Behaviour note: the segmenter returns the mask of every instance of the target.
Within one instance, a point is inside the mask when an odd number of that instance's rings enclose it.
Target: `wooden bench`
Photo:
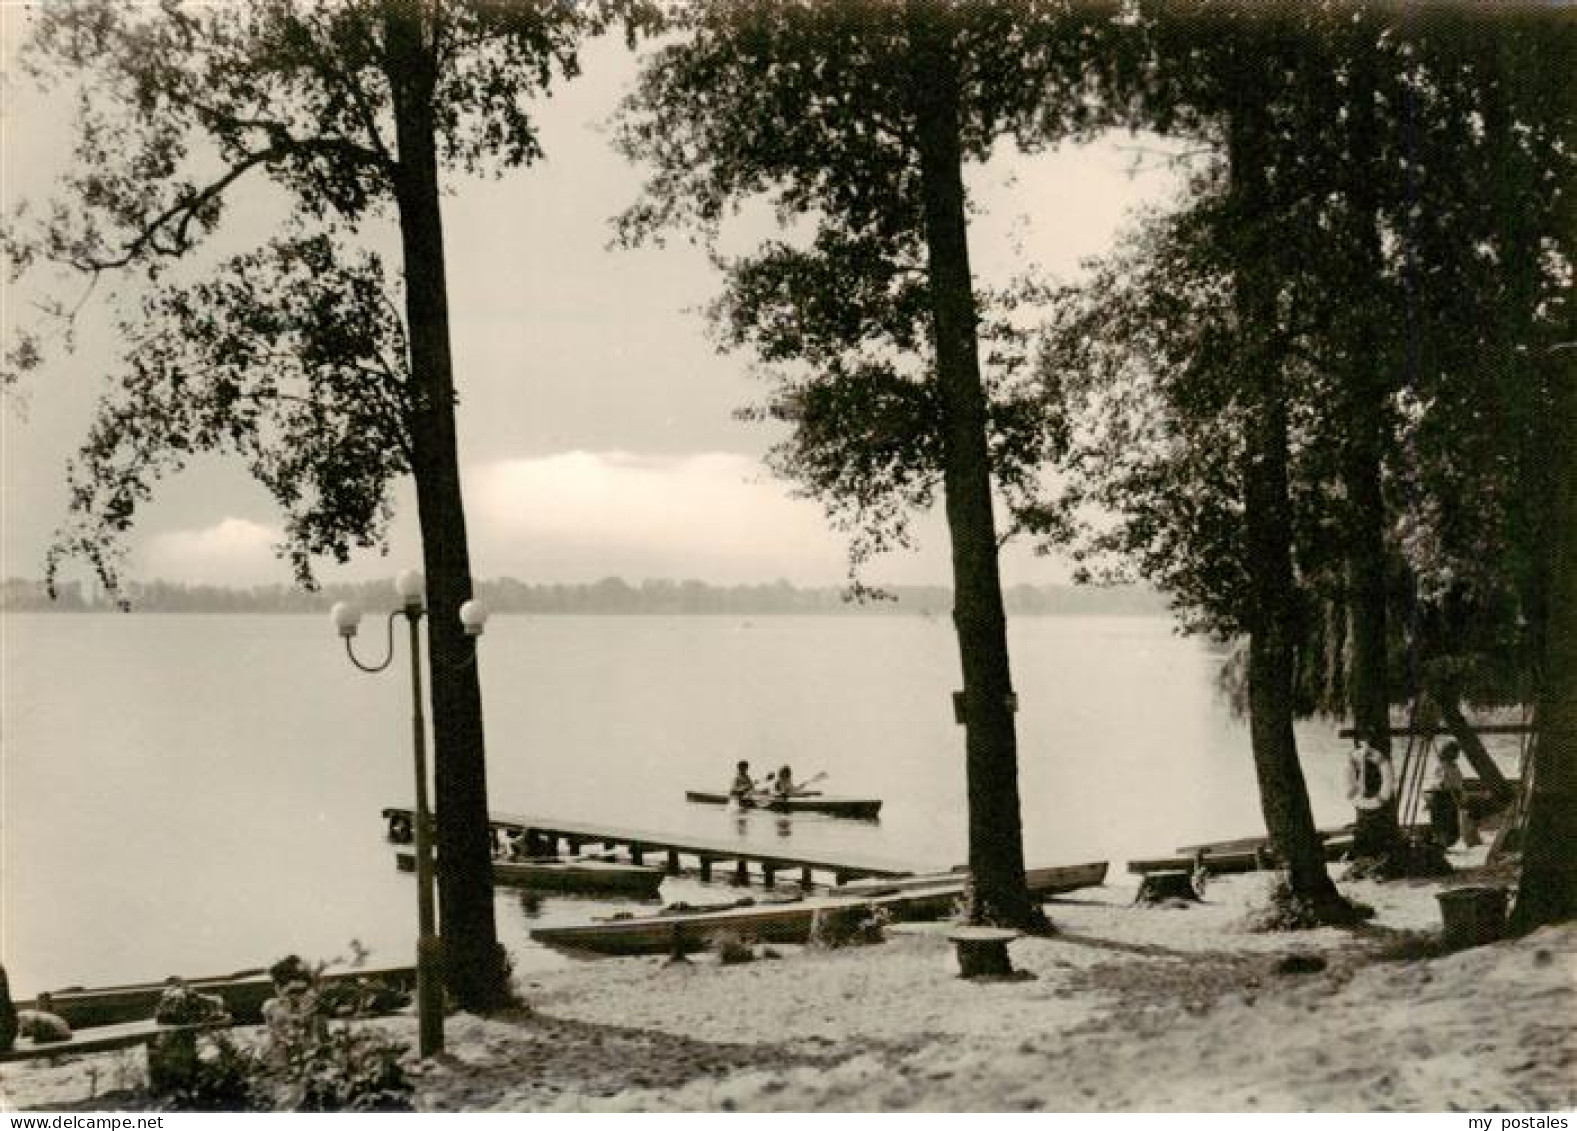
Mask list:
[[[1008,954],[1008,943],[1020,936],[1016,930],[979,926],[954,929],[947,937],[955,945],[961,976],[967,978],[994,976],[1005,977],[1014,974]]]
[[[113,1051],[139,1046],[147,1046],[160,1037],[184,1033],[195,1034],[199,1032],[228,1027],[229,1020],[183,1025],[169,1025],[150,1020],[144,1020],[89,1028],[77,1031],[65,1040],[39,1042],[29,1038],[19,1038],[12,1049],[0,1053],[0,1063],[18,1062],[72,1055],[83,1055]]]

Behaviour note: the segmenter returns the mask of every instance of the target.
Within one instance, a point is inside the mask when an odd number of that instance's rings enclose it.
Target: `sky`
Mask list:
[[[450,179],[445,209],[461,461],[474,573],[540,582],[695,577],[718,583],[839,584],[846,575],[844,540],[829,529],[819,504],[799,497],[760,464],[779,427],[736,420],[734,412],[768,391],[747,354],[718,354],[699,309],[719,292],[722,279],[700,251],[675,238],[662,248],[610,249],[611,219],[637,198],[644,172],[611,149],[606,122],[636,73],[637,61],[616,38],[589,46],[582,76],[537,105],[546,160],[492,180]],[[966,176],[978,213],[971,227],[971,257],[980,282],[1002,282],[1029,266],[1066,280],[1082,259],[1105,251],[1132,209],[1168,198],[1174,175],[1125,137],[1029,157],[1006,151]],[[50,536],[65,514],[65,464],[85,433],[94,403],[114,374],[115,345],[101,302],[89,300],[76,352],[31,375],[0,410],[0,576],[40,577]],[[132,531],[129,576],[199,584],[288,584],[291,570],[274,553],[281,525],[273,504],[238,464],[205,457],[162,485]],[[48,200],[69,140],[70,99],[42,96],[11,67],[24,9],[0,1],[7,71],[0,131],[0,202],[6,215],[20,202]],[[945,527],[934,514],[919,524],[919,550],[886,556],[869,567],[866,580],[886,584],[947,584]],[[320,581],[381,577],[420,560],[409,484],[400,487],[390,555],[367,554],[344,567],[323,564]],[[268,188],[243,185],[221,239],[237,249],[265,235],[275,220]],[[1065,565],[1010,545],[1002,562],[1006,582],[1040,584],[1066,580]],[[742,250],[773,234],[769,220],[742,221],[729,237]],[[0,316],[8,329],[26,299],[13,290],[0,298]]]

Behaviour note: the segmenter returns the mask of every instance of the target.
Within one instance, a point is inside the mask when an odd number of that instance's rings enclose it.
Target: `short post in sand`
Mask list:
[[[424,614],[424,579],[418,571],[405,570],[396,578],[396,589],[403,606],[389,614],[386,657],[380,664],[366,665],[356,657],[352,641],[356,636],[361,616],[360,610],[344,602],[336,603],[330,613],[352,664],[364,672],[378,673],[388,668],[394,657],[394,620],[403,615],[408,622],[411,664],[415,790],[415,841],[418,887],[417,993],[420,1055],[426,1058],[444,1049],[441,947],[435,926],[434,874],[431,813],[428,798],[426,755],[426,726],[423,712],[419,623]],[[479,602],[471,599],[458,612],[467,636],[479,636],[484,629],[488,610]]]

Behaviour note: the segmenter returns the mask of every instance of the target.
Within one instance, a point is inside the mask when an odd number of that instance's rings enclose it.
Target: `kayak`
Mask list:
[[[686,791],[686,800],[693,803],[714,804],[736,803],[743,809],[758,809],[782,813],[814,813],[832,816],[861,819],[877,819],[883,802],[878,799],[846,798],[817,794],[812,794],[782,798],[760,793],[740,798],[727,793],[700,791]]]

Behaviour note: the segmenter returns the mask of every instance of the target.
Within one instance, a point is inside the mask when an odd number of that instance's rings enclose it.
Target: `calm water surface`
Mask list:
[[[357,938],[382,961],[406,962],[413,944],[414,880],[395,870],[377,812],[412,799],[408,683],[402,661],[377,678],[353,670],[325,618],[138,615],[10,615],[3,619],[0,946],[15,990],[204,974],[266,964],[287,951],[328,959]],[[950,693],[959,683],[955,643],[946,618],[888,617],[497,617],[482,642],[490,795],[495,809],[598,821],[946,866],[965,858],[963,731],[953,723]],[[1111,859],[1115,877],[1128,857],[1163,853],[1184,841],[1249,834],[1261,828],[1246,732],[1213,691],[1218,658],[1200,643],[1173,636],[1170,620],[1145,618],[1025,618],[1011,622],[1026,850],[1031,865]],[[879,824],[753,814],[744,819],[683,801],[684,788],[725,787],[739,757],[763,771],[789,761],[801,777],[825,770],[829,792],[885,799]],[[537,922],[581,920],[602,908],[569,898],[530,904],[501,890],[496,917],[521,970],[567,961],[527,941]],[[1317,820],[1348,819],[1334,785],[1341,747],[1330,724],[1299,732]],[[669,880],[665,898],[725,898],[730,889]]]

